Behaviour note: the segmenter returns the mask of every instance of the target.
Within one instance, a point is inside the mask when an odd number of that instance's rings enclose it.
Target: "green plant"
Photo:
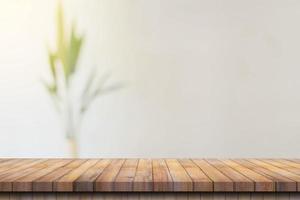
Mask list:
[[[64,15],[62,6],[60,3],[57,9],[57,19],[56,24],[57,28],[56,37],[56,48],[53,50],[48,50],[49,65],[52,79],[52,83],[45,83],[48,93],[50,94],[59,113],[64,119],[66,137],[70,143],[71,153],[72,157],[78,157],[78,144],[77,137],[78,139],[80,121],[94,100],[99,96],[118,89],[122,87],[122,83],[118,83],[111,85],[107,85],[106,83],[109,77],[107,74],[102,76],[98,79],[96,69],[92,70],[86,81],[84,88],[81,92],[80,99],[74,100],[71,91],[77,88],[72,88],[72,77],[78,73],[78,63],[84,39],[84,37],[77,34],[75,28],[75,24],[71,25],[70,29],[67,29],[64,23]]]

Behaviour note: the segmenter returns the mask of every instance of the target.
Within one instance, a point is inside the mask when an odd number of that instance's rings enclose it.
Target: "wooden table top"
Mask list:
[[[222,160],[218,159],[0,159],[0,192],[21,191],[36,192],[45,191],[54,192],[58,191],[63,192],[71,192],[75,191],[86,192],[97,192],[122,191],[129,192],[133,191],[140,192],[171,192],[175,191],[186,192],[194,191],[201,192],[291,192],[300,191],[300,159],[295,159],[291,160],[285,159],[226,159]]]

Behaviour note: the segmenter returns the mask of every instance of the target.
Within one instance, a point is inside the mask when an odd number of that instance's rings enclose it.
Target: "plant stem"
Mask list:
[[[78,145],[76,139],[77,138],[68,138],[69,145],[70,151],[70,156],[73,158],[78,158]]]
[[[77,134],[76,126],[74,122],[74,114],[73,105],[70,96],[70,91],[67,84],[65,90],[65,94],[66,118],[66,136],[69,142],[70,152],[70,156],[73,158],[77,158],[78,156],[78,147]]]

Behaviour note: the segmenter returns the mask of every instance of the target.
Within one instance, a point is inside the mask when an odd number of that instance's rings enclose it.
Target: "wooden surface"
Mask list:
[[[75,159],[0,159],[0,192],[7,192],[225,192],[296,192],[300,191],[300,160],[275,159],[228,159],[224,160],[216,159]]]
[[[176,192],[170,193],[127,193],[129,192],[123,193],[122,192],[116,193],[90,193],[57,193],[54,192],[50,193],[0,193],[0,200],[300,200],[300,193],[174,193]]]

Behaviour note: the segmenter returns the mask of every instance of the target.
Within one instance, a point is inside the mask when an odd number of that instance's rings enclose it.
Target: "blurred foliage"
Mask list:
[[[71,87],[70,81],[72,77],[78,70],[78,66],[77,66],[83,43],[84,37],[76,33],[75,24],[74,22],[69,29],[67,28],[64,22],[64,16],[62,4],[59,4],[57,9],[56,18],[56,46],[55,50],[48,50],[48,57],[50,70],[52,79],[52,83],[45,83],[48,92],[53,98],[55,104],[59,111],[63,112],[62,114],[66,116],[67,137],[73,137],[77,132],[75,127],[79,122],[73,119],[80,119],[90,106],[93,101],[99,96],[119,89],[124,86],[122,83],[118,83],[107,85],[110,74],[105,74],[99,77],[96,69],[92,70],[90,74],[86,79],[86,83],[85,84],[79,100],[73,100],[70,95]],[[79,104],[78,108],[76,111],[74,104]],[[77,90],[74,87],[72,91]],[[79,116],[73,116],[77,114]]]
[[[56,50],[51,52],[50,50],[48,53],[49,62],[52,78],[53,76],[53,83],[47,86],[49,92],[53,95],[57,95],[58,85],[58,73],[57,71],[60,64],[63,69],[65,84],[67,86],[69,85],[69,81],[72,74],[75,73],[80,52],[83,40],[83,36],[78,36],[75,31],[75,26],[76,25],[72,24],[71,31],[69,38],[66,37],[64,21],[63,9],[60,3],[57,10],[57,33]]]

